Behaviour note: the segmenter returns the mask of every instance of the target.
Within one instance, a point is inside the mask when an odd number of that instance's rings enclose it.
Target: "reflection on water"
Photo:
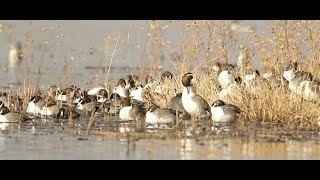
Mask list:
[[[7,127],[11,124],[9,123],[0,123],[0,130],[4,131],[5,129],[6,131]]]
[[[180,149],[181,159],[186,160],[192,159],[191,154],[192,156],[193,148],[193,143],[191,139],[181,139],[180,142]]]
[[[62,128],[57,124],[47,123],[35,125],[1,124],[0,125],[5,128],[0,135],[0,159],[179,159],[183,160],[196,159],[296,159],[320,159],[320,154],[319,137],[309,140],[302,140],[270,141],[262,139],[249,139],[241,137],[232,137],[217,135],[180,138],[150,138],[147,136],[138,137],[133,127],[129,126],[120,125],[116,131],[109,134],[99,135],[90,135],[87,140],[81,139],[84,133],[79,129],[71,130],[66,127]],[[161,133],[158,130],[157,134]],[[81,133],[76,132],[81,131]]]

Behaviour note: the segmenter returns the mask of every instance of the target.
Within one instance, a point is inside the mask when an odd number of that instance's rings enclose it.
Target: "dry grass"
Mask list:
[[[240,46],[248,55],[245,64],[250,67],[257,63],[260,66],[262,73],[273,70],[280,76],[283,71],[283,67],[290,62],[296,61],[300,64],[300,68],[310,72],[314,75],[316,79],[320,78],[320,71],[317,70],[320,65],[320,53],[319,49],[320,29],[320,21],[273,21],[269,23],[268,32],[259,34],[253,31],[248,32],[240,35],[230,29],[230,24],[226,23],[220,24],[215,21],[204,21],[178,21],[180,42],[174,45],[170,40],[166,38],[166,31],[170,28],[170,24],[164,24],[157,21],[150,21],[147,34],[141,34],[139,29],[139,36],[147,36],[145,45],[141,44],[140,37],[138,42],[139,52],[140,72],[130,72],[139,75],[142,80],[148,74],[155,76],[161,73],[159,66],[163,63],[168,63],[171,65],[169,71],[175,72],[176,75],[173,80],[166,80],[164,84],[168,85],[161,91],[165,92],[165,96],[158,96],[152,91],[147,93],[147,100],[157,104],[162,107],[167,107],[171,97],[182,91],[181,79],[184,73],[189,72],[193,72],[196,76],[195,86],[197,93],[206,99],[210,105],[218,98],[218,86],[216,74],[210,71],[214,62],[225,62],[234,63],[238,54]],[[243,112],[239,120],[240,122],[252,121],[276,123],[280,122],[286,125],[296,127],[307,127],[311,129],[317,129],[317,119],[320,115],[319,106],[311,102],[307,102],[297,97],[291,97],[287,86],[279,88],[261,88],[255,93],[251,93],[242,87],[239,95],[240,99],[231,99],[229,103],[233,103],[241,108]],[[35,94],[38,88],[32,88],[28,73],[30,65],[33,61],[30,35],[26,35],[25,50],[23,56],[26,61],[26,78],[22,88],[19,93],[24,100],[24,109],[31,95]],[[110,91],[114,82],[108,81],[113,57],[120,50],[118,44],[121,40],[120,36],[105,38],[104,51],[106,65],[110,68],[105,70],[104,82]],[[45,63],[44,56],[49,47],[44,41],[43,48],[43,56],[39,65],[39,72],[37,81],[41,82],[41,68],[43,63]],[[129,44],[131,34],[128,33],[127,40]],[[35,86],[40,85],[36,81]],[[66,73],[69,77],[71,73]],[[86,57],[80,57],[81,60]],[[150,71],[146,70],[150,67]]]
[[[161,52],[165,54],[169,61],[168,63],[173,63],[178,73],[175,79],[165,83],[169,89],[165,90],[166,94],[164,97],[154,99],[155,102],[162,107],[167,107],[169,99],[175,95],[175,90],[170,87],[174,87],[178,92],[182,92],[181,76],[187,72],[193,72],[196,76],[196,80],[195,85],[197,93],[206,99],[210,105],[218,98],[218,86],[216,78],[216,74],[210,73],[210,69],[215,61],[224,62],[235,62],[235,59],[230,61],[232,51],[238,52],[239,46],[248,54],[245,65],[250,67],[255,63],[260,65],[262,72],[274,71],[277,75],[282,75],[284,66],[289,63],[296,61],[299,62],[301,70],[310,71],[318,80],[320,73],[317,68],[320,64],[320,55],[318,50],[320,43],[316,40],[320,38],[320,21],[272,21],[269,26],[270,33],[257,34],[255,31],[249,31],[245,36],[245,43],[241,44],[237,44],[241,39],[228,28],[228,24],[218,25],[213,21],[193,21],[188,24],[180,21],[181,33],[181,45],[180,50],[173,48],[176,46],[168,44],[166,39],[161,32],[152,33],[157,40],[157,46]],[[235,104],[241,108],[243,112],[239,121],[252,121],[276,123],[280,122],[291,127],[306,127],[312,129],[318,128],[317,119],[320,115],[319,106],[311,102],[307,102],[296,96],[292,97],[290,92],[287,86],[278,88],[274,87],[268,88],[266,84],[254,93],[252,93],[243,87],[238,95],[242,99],[231,99],[229,103]],[[162,27],[152,21],[154,29],[161,31]]]

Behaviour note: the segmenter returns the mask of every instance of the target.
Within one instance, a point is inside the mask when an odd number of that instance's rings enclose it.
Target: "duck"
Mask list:
[[[232,72],[232,69],[225,69],[228,68],[227,66],[219,70],[217,74],[218,76],[218,82],[222,88],[226,88],[228,85],[234,81],[234,76]]]
[[[130,112],[132,109],[132,104],[130,99],[129,98],[125,98],[120,100],[121,106],[121,108],[119,112],[119,118],[124,121],[134,120],[134,118],[131,114]]]
[[[212,120],[214,123],[227,123],[236,121],[239,116],[239,115],[241,112],[240,108],[232,104],[227,104],[223,101],[221,100],[217,100],[212,104],[211,108]]]
[[[138,128],[142,128],[145,125],[146,113],[145,107],[143,105],[136,103],[132,103],[130,99],[121,99],[121,103],[122,107],[120,110],[119,115],[120,120],[125,121],[135,121]]]
[[[145,101],[144,98],[145,97],[144,92],[143,86],[140,84],[139,83],[136,87],[131,90],[129,97],[134,100],[136,100],[140,102],[144,102]]]
[[[259,70],[250,68],[247,74],[243,76],[243,82],[245,86],[249,91],[250,92],[254,93],[258,92],[261,88],[266,89],[271,89],[271,86],[266,79],[260,76],[260,74]]]
[[[160,77],[160,81],[155,84],[157,84],[155,88],[154,87],[154,92],[158,94],[158,95],[162,95],[166,93],[165,92],[167,85],[165,85],[166,80],[171,80],[173,78],[173,74],[169,71],[165,71],[163,72],[162,72]]]
[[[229,70],[227,69],[231,70],[235,68],[235,65],[227,63],[225,63],[215,62],[212,67],[212,70],[217,73],[220,71],[221,72],[224,70]]]
[[[120,80],[119,78],[119,80],[116,87],[113,89],[113,93],[118,93],[116,94],[120,95],[120,97],[124,98],[128,98],[129,96],[129,90],[130,86],[128,87],[126,87],[126,82],[125,80],[121,78]]]
[[[173,110],[161,108],[158,106],[154,104],[150,106],[146,114],[146,124],[167,124],[174,123],[176,120],[176,115]]]
[[[169,104],[169,108],[176,111],[176,112],[181,113],[187,114],[187,113],[183,106],[182,101],[182,93],[178,93],[177,95],[171,98]]]
[[[102,107],[103,103],[99,102],[97,102],[95,98],[92,96],[87,95],[81,99],[75,107],[76,112],[80,114],[82,114],[88,117],[89,116],[93,115],[96,112]]]
[[[298,95],[304,99],[308,101],[311,101],[317,103],[315,104],[320,104],[320,82],[313,79],[313,75],[311,73],[297,70],[297,63],[292,64],[294,65],[288,65],[283,73],[283,77],[289,82],[289,88],[291,92]]]
[[[1,94],[0,92],[0,101],[4,104],[2,105],[8,106],[9,105],[8,102],[9,98],[8,100],[8,96],[6,92],[2,92]]]
[[[42,108],[41,107],[40,115],[43,116],[47,117],[48,116],[56,116],[59,111],[59,108],[57,103],[52,97],[48,96],[44,99],[43,104],[44,102],[44,104]]]
[[[182,83],[184,87],[183,89],[182,96],[182,103],[185,110],[190,114],[192,119],[201,118],[207,118],[211,116],[210,107],[206,100],[195,92],[193,85],[193,78],[194,78],[193,74],[189,72],[189,73],[184,74],[182,78]]]
[[[276,70],[272,70],[272,71],[265,72],[261,77],[267,80],[271,87],[278,88],[284,85],[285,85],[285,84],[282,77],[277,75],[275,71]]]
[[[124,78],[123,78],[128,86],[130,83],[130,81],[138,82],[139,80],[139,76],[137,75],[131,74],[126,75]]]
[[[242,78],[238,76],[236,77],[235,77],[234,81],[228,84],[228,86],[222,89],[221,90],[218,95],[219,99],[226,101],[233,99],[234,99],[239,95],[242,81]]]
[[[103,103],[107,101],[108,99],[108,93],[105,89],[101,89],[97,92],[96,96],[97,102]]]
[[[112,93],[108,101],[104,102],[103,105],[107,113],[113,115],[119,114],[119,110],[120,111],[122,105],[121,104],[121,99],[128,99],[129,101],[129,98],[121,98],[119,94],[115,93]]]
[[[19,122],[20,120],[20,114],[16,113],[10,111],[8,107],[4,106],[3,105],[0,109],[0,123],[12,123]]]
[[[47,95],[55,99],[55,98],[58,94],[60,90],[60,87],[54,84],[52,86],[51,84],[48,88]]]
[[[66,88],[61,91],[58,91],[57,96],[56,94],[55,99],[56,101],[69,102],[73,99],[74,99],[74,97],[76,90],[76,86],[72,85],[71,86]]]
[[[173,74],[169,71],[163,71],[161,74],[161,78],[163,79],[167,78],[168,79],[173,79]]]
[[[104,84],[101,84],[97,85],[97,86],[93,88],[88,91],[87,92],[88,95],[92,95],[93,96],[97,94],[99,90],[103,89],[107,89],[106,88]]]
[[[41,104],[40,100],[42,100],[41,96],[37,96],[39,95],[35,96],[32,96],[29,101],[26,112],[30,114],[36,115],[40,114],[41,111],[43,106],[41,108],[40,102]]]
[[[57,119],[69,119],[71,116],[71,119],[78,120],[80,119],[81,114],[75,110],[75,109],[71,107],[64,106],[60,108],[59,107],[59,112],[57,114]]]

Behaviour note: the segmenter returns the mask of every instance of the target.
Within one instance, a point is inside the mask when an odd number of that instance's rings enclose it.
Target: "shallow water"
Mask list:
[[[235,159],[320,159],[320,136],[316,133],[308,133],[310,138],[302,137],[296,134],[294,138],[284,135],[271,136],[271,135],[256,134],[251,136],[238,136],[230,135],[230,133],[224,134],[209,133],[204,136],[181,137],[177,138],[168,136],[154,136],[162,132],[152,133],[141,133],[141,136],[136,134],[130,125],[123,126],[119,126],[113,131],[104,132],[104,128],[94,127],[87,139],[85,137],[85,131],[79,128],[69,129],[67,124],[62,125],[49,120],[38,125],[30,123],[26,125],[10,124],[0,134],[0,159],[31,159],[35,160],[46,159],[97,159],[128,160],[146,159],[150,160],[155,159],[176,159],[186,160],[199,159],[203,160],[220,159],[230,160]],[[122,132],[131,129],[133,133],[120,133]],[[5,125],[1,124],[2,128]]]

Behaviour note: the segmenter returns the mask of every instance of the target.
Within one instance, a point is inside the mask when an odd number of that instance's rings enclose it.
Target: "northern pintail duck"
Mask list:
[[[118,93],[116,94],[120,95],[120,97],[124,98],[128,98],[129,96],[129,88],[131,88],[129,85],[127,88],[126,83],[127,82],[123,79],[119,79],[119,80],[116,87],[113,89],[113,93]]]
[[[235,68],[236,67],[232,64],[226,63],[215,62],[212,67],[212,70],[217,73],[220,71],[220,72],[224,70],[231,70]]]
[[[153,105],[150,106],[146,114],[146,124],[165,124],[174,123],[176,119],[176,115],[172,110],[168,109],[161,108],[158,106],[153,104]]]
[[[76,91],[76,87],[73,85],[69,86],[71,87],[66,88],[61,91],[58,91],[57,95],[55,96],[55,100],[57,101],[68,102],[72,102],[74,100],[74,96]]]
[[[168,71],[165,71],[161,73],[160,77],[156,77],[155,80],[152,76],[148,75],[146,76],[145,80],[145,84],[144,89],[146,89],[150,90],[159,95],[161,95],[165,93],[166,92],[163,92],[166,88],[165,84],[164,84],[166,80],[171,80],[173,78],[173,74],[172,73]]]
[[[133,99],[138,101],[142,102],[146,101],[143,99],[145,98],[143,86],[141,84],[137,84],[139,85],[135,85],[137,86],[131,90],[129,97]]]
[[[119,114],[119,112],[121,108],[122,104],[121,106],[121,99],[126,99],[131,100],[127,98],[122,98],[116,93],[112,93],[108,101],[104,102],[104,104],[103,104],[107,111],[107,113],[111,114],[112,115]]]
[[[127,85],[129,85],[130,80],[131,81],[138,82],[139,80],[139,76],[135,75],[127,75],[124,77],[124,81],[125,80]]]
[[[47,95],[53,98],[55,98],[59,92],[60,91],[60,87],[56,85],[50,85],[48,88]]]
[[[40,115],[43,116],[47,117],[48,116],[56,116],[59,111],[59,107],[57,103],[52,97],[48,96],[43,100],[43,104],[44,103],[42,108],[40,112]]]
[[[243,76],[243,82],[245,86],[249,90],[254,93],[258,91],[258,90],[262,88],[265,89],[270,89],[271,86],[270,85],[267,80],[263,78],[260,76],[260,72],[256,69],[254,69],[250,68],[247,74]]]
[[[103,89],[107,89],[106,88],[104,84],[101,84],[97,85],[97,86],[93,88],[88,91],[87,92],[88,95],[96,95],[97,94],[99,90]]]
[[[166,93],[165,91],[167,87],[166,83],[165,85],[166,80],[171,80],[173,78],[173,74],[172,73],[168,71],[164,71],[163,73],[162,71],[160,78],[160,82],[156,84],[159,84],[154,88],[154,92],[159,94],[161,95]]]
[[[225,102],[221,100],[218,100],[213,103],[211,108],[212,120],[215,123],[223,123],[234,122],[238,117],[241,111],[238,107],[232,104],[225,104]]]
[[[193,78],[194,78],[192,73],[186,73],[183,77],[182,79],[182,83],[184,87],[183,89],[182,98],[182,103],[185,110],[190,114],[193,119],[198,118],[203,118],[203,117],[207,118],[211,116],[210,111],[210,107],[208,103],[199,95],[194,91],[193,82]]]
[[[85,114],[85,116],[90,116],[92,115],[96,112],[101,108],[103,104],[101,102],[97,102],[96,100],[93,96],[85,95],[87,96],[83,97],[75,107],[76,111],[80,114]]]
[[[120,99],[122,107],[120,110],[119,114],[119,118],[124,121],[131,121],[129,120],[139,121],[140,123],[144,123],[145,119],[146,110],[145,109],[141,104],[133,103],[129,100],[131,99]]]
[[[161,78],[164,79],[162,78],[172,79],[173,78],[173,74],[172,73],[168,71],[165,71],[161,73]]]
[[[182,93],[178,93],[177,95],[171,98],[169,104],[169,108],[175,110],[179,112],[185,112],[185,110],[182,103]]]
[[[70,119],[68,118],[79,120],[81,115],[79,112],[77,112],[75,108],[68,106],[64,106],[60,108],[59,107],[59,112],[57,114],[57,119]]]
[[[242,78],[238,76],[236,76],[234,81],[228,84],[228,86],[222,89],[221,90],[218,95],[220,99],[224,101],[228,101],[232,99],[237,99],[237,97],[241,96],[240,91],[242,80]]]
[[[266,79],[271,86],[271,87],[275,87],[275,88],[285,85],[284,81],[282,77],[282,76],[277,75],[275,71],[276,70],[272,70],[272,71],[265,72],[262,76],[262,78]]]
[[[98,102],[102,103],[107,101],[108,97],[108,93],[105,89],[101,89],[97,92],[96,96],[97,102]]]
[[[219,70],[217,74],[218,76],[218,81],[220,85],[222,88],[226,88],[228,85],[234,81],[234,76],[231,68],[227,69],[226,68],[228,67],[224,68],[223,68]]]
[[[131,101],[129,98],[125,98],[120,100],[121,106],[119,113],[119,118],[124,121],[133,120],[134,120],[134,118],[131,114],[130,111],[132,110],[132,106]]]
[[[311,73],[301,71],[297,71],[296,64],[292,65],[289,65],[286,69],[283,74],[283,76],[288,82],[289,80],[289,88],[292,92],[293,93],[297,94],[304,99],[308,101],[317,102],[315,103],[320,104],[320,84],[318,81],[314,81]]]
[[[26,112],[29,113],[33,114],[34,115],[39,115],[41,111],[43,106],[41,106],[40,102],[41,104],[40,100],[42,100],[41,96],[32,96],[28,104]]]
[[[9,99],[7,93],[5,92],[1,93],[0,94],[0,101],[4,104],[2,105],[8,106],[9,105],[8,102],[9,104]]]
[[[7,106],[2,106],[0,109],[0,123],[8,123],[19,122],[20,120],[20,114],[12,112],[10,112],[9,108],[5,107]]]

